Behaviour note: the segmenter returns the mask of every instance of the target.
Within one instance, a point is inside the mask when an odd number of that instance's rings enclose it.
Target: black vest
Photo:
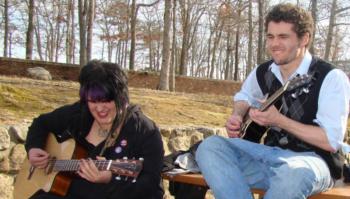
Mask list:
[[[285,92],[280,100],[275,103],[276,108],[281,108],[281,112],[288,117],[305,124],[314,125],[318,126],[318,124],[312,121],[316,118],[316,114],[318,109],[318,101],[320,89],[323,81],[325,77],[334,67],[330,64],[322,60],[313,57],[308,73],[309,75],[313,75],[313,80],[305,87]],[[301,140],[281,129],[271,128],[267,133],[264,143],[265,145],[282,147],[284,149],[289,149],[297,152],[314,151],[324,159],[327,164],[334,179],[338,179],[341,178],[342,174],[343,159],[338,152],[334,153],[329,152],[309,144]],[[271,95],[281,87],[281,84],[269,68],[273,61],[269,61],[262,64],[258,67],[256,72],[258,83],[264,95],[267,94]]]

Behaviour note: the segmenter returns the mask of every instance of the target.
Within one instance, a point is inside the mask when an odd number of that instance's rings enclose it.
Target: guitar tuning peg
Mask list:
[[[296,93],[292,93],[291,96],[292,98],[296,99],[297,98],[297,94]]]
[[[121,181],[121,177],[119,175],[114,178],[119,181],[120,179]]]
[[[309,93],[309,88],[303,88],[303,92],[305,93]]]
[[[298,96],[299,96],[303,93],[303,89],[298,91]]]
[[[135,177],[132,181],[132,183],[135,183],[136,182],[136,178]]]
[[[141,157],[141,158],[138,159],[143,162],[144,160],[145,159]]]

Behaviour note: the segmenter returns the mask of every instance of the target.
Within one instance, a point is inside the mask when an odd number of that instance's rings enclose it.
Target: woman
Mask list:
[[[162,199],[163,191],[160,185],[163,154],[163,145],[159,131],[154,122],[145,116],[137,106],[130,106],[129,100],[126,75],[117,64],[102,62],[94,60],[90,62],[81,69],[79,80],[80,86],[80,101],[73,104],[61,107],[50,113],[43,114],[33,120],[32,124],[29,128],[26,145],[29,161],[35,168],[47,168],[50,155],[45,150],[45,145],[48,134],[53,133],[59,142],[73,138],[78,145],[85,150],[87,157],[80,160],[76,177],[73,177],[66,195],[60,196],[42,191],[37,192],[32,198],[39,199],[57,199],[61,198],[70,199],[108,198],[129,199]],[[100,171],[95,165],[92,159],[105,159],[109,160],[122,159],[125,157],[138,159],[143,158],[143,168],[136,181],[118,176],[110,171]]]

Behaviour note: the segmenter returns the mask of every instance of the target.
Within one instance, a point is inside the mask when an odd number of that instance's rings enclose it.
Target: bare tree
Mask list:
[[[36,7],[35,8],[36,12],[35,13],[36,20],[33,21],[35,21],[34,32],[35,32],[36,44],[37,52],[39,56],[40,60],[44,60],[44,56],[42,50],[42,42],[40,30],[41,30],[39,18],[39,14],[38,9],[40,8]]]
[[[257,58],[257,63],[260,64],[264,61],[264,44],[263,46],[264,38],[264,2],[266,1],[262,0],[258,0],[258,10],[259,14],[258,25],[258,41]]]
[[[157,0],[152,3],[148,4],[136,4],[136,0],[132,0],[131,9],[131,17],[130,24],[131,40],[130,53],[129,66],[129,70],[134,70],[135,55],[136,37],[136,28],[137,14],[140,7],[150,7],[158,3],[161,0]]]
[[[138,34],[139,37],[142,37],[144,45],[144,46],[148,48],[148,51],[149,69],[155,71],[159,71],[160,69],[160,61],[159,61],[161,58],[160,54],[160,49],[162,38],[161,39],[163,32],[161,25],[162,26],[164,22],[164,15],[163,17],[159,16],[153,12],[152,13],[151,9],[148,9],[143,12],[142,11],[144,21],[139,21],[141,22],[139,26],[138,26],[141,31]]]
[[[122,62],[125,68],[127,67],[127,61],[128,49],[129,39],[128,39],[130,31],[130,24],[128,21],[126,24],[126,38],[124,42],[124,51],[122,60],[123,60]],[[128,5],[127,8],[127,18],[128,16],[127,20],[129,18],[131,13],[130,12],[130,0],[127,0],[128,3],[126,4]]]
[[[238,23],[237,26],[236,32],[236,36],[235,43],[236,41],[235,48],[235,67],[233,79],[237,81],[238,80],[239,70],[239,62],[240,64],[239,59],[240,61],[239,54],[240,32],[241,25],[240,24],[242,23]],[[240,17],[241,13],[240,8],[238,10],[238,18]]]
[[[43,0],[38,0],[34,2],[36,3],[35,9],[36,23],[34,29],[36,37],[37,43],[37,50],[39,55],[41,59],[52,61],[58,61],[59,56],[62,51],[63,46],[62,44],[64,36],[65,30],[65,23],[63,23],[65,19],[63,16],[63,5],[61,1],[54,0],[50,2]]]
[[[331,54],[332,44],[334,33],[333,35],[334,29],[334,27],[338,25],[342,25],[340,23],[336,23],[336,16],[343,12],[350,9],[350,6],[341,8],[338,9],[337,0],[333,0],[332,3],[330,13],[328,29],[326,41],[325,51],[324,58],[325,60],[329,60],[330,54]],[[350,25],[349,23],[344,24],[346,25]]]
[[[161,71],[160,75],[159,90],[169,90],[169,65],[170,47],[170,35],[169,37],[171,22],[171,18],[170,13],[171,15],[171,0],[165,0],[164,20],[163,40],[162,60]]]
[[[248,33],[248,59],[246,69],[246,74],[249,74],[251,72],[253,63],[253,56],[252,58],[253,52],[253,27],[252,10],[252,0],[249,0],[248,3],[248,28],[249,26]]]
[[[130,49],[129,66],[129,70],[134,70],[135,53],[136,39],[136,23],[137,13],[136,4],[136,0],[132,0],[131,7],[131,15],[130,26],[131,40]]]
[[[8,56],[8,51],[9,45],[8,47],[9,35],[9,16],[8,11],[9,7],[8,0],[4,0],[4,27],[5,25],[4,30],[4,47],[3,56],[6,57]]]
[[[92,43],[93,29],[93,25],[95,13],[95,0],[90,0],[89,3],[88,8],[87,31],[87,40],[86,45],[87,43],[86,49],[87,47],[86,54],[87,61],[91,60],[91,55]]]
[[[108,1],[102,1],[98,3],[97,12],[96,22],[98,23],[98,26],[101,30],[102,34],[100,34],[100,38],[103,43],[107,42],[107,53],[108,61],[111,61],[114,49],[117,48],[116,53],[116,63],[122,63],[122,54],[121,56],[122,51],[121,42],[127,40],[127,35],[122,27],[128,22],[124,19],[127,18],[127,12],[126,12],[128,5],[123,2],[111,0]],[[102,54],[104,51],[104,47],[101,52]],[[117,6],[119,9],[115,9]]]
[[[68,0],[67,10],[66,27],[66,63],[74,63],[74,58],[73,60],[74,53],[75,36],[74,38],[75,31],[74,20],[75,19],[74,14],[74,9],[75,1],[73,0]]]
[[[85,65],[85,64],[87,61],[87,46],[86,41],[87,35],[86,37],[87,27],[87,21],[88,5],[88,1],[90,0],[78,0],[78,4],[79,28],[80,48],[80,58],[79,62],[81,66]]]
[[[32,59],[33,45],[33,39],[34,27],[33,23],[34,17],[34,0],[29,0],[28,11],[28,25],[26,37],[26,59]]]
[[[233,48],[232,49],[231,42],[231,31],[227,31],[227,35],[226,44],[227,42],[226,51],[226,59],[225,63],[226,63],[224,75],[225,80],[230,80],[232,77],[232,71],[230,57],[231,57]]]
[[[215,36],[214,40],[213,47],[211,50],[211,56],[210,72],[208,77],[211,78],[213,78],[215,68],[216,56],[216,51],[220,42],[222,33],[223,32],[224,22],[223,18],[222,17],[218,17],[217,20],[218,25],[218,29],[216,29]]]
[[[179,0],[181,18],[182,32],[182,43],[180,59],[179,72],[182,75],[187,75],[188,52],[192,44],[192,42],[198,28],[198,23],[205,11],[205,3],[197,1],[185,0],[181,0],[180,2]]]
[[[329,60],[330,50],[332,42],[333,36],[333,31],[335,23],[336,12],[337,8],[337,0],[333,0],[332,3],[330,15],[328,29],[327,37],[326,42],[326,44],[324,58],[325,60]]]
[[[314,43],[316,32],[317,16],[317,0],[311,0],[311,14],[313,18],[314,22],[314,32],[312,34],[312,41],[311,41],[309,49],[310,49],[310,53],[313,54],[314,54]]]
[[[176,2],[178,1],[174,0],[173,0],[172,19],[172,39],[171,58],[170,65],[169,84],[169,90],[174,92],[175,90],[176,83],[175,79],[176,59]]]
[[[179,1],[181,10],[182,31],[183,33],[182,41],[181,56],[180,60],[179,73],[182,75],[186,75],[187,73],[187,65],[188,47],[189,33],[190,17],[190,13],[192,9],[192,4],[187,1],[188,0],[182,0],[184,1]]]
[[[236,41],[235,48],[235,66],[234,75],[233,79],[237,81],[238,81],[239,77],[239,72],[240,72],[239,68],[240,60],[240,49],[239,51],[240,43],[240,38],[242,23],[241,14],[244,10],[246,7],[241,0],[238,0],[237,5],[237,11],[236,9],[237,14],[236,18],[237,18],[236,32],[236,36],[235,43]]]
[[[56,26],[54,31],[55,31],[56,36],[55,37],[54,36],[55,40],[53,40],[55,48],[53,48],[53,49],[55,56],[55,62],[58,62],[58,58],[60,53],[59,53],[61,48],[61,44],[63,40],[63,35],[65,31],[64,21],[65,20],[62,13],[61,14],[62,6],[63,6],[61,2],[57,4],[57,11],[58,9],[56,20],[55,19]]]

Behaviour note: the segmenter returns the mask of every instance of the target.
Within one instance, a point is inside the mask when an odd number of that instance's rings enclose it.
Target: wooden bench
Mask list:
[[[350,199],[350,184],[346,184],[342,182],[337,182],[336,186],[328,191],[317,194],[310,197],[308,198],[311,199]],[[208,186],[205,180],[201,174],[180,174],[173,176],[166,173],[162,173],[162,178],[167,180],[172,181],[190,184],[202,186]],[[260,197],[261,199],[264,194],[264,190],[258,189],[252,189],[252,193],[259,195],[259,199]]]

